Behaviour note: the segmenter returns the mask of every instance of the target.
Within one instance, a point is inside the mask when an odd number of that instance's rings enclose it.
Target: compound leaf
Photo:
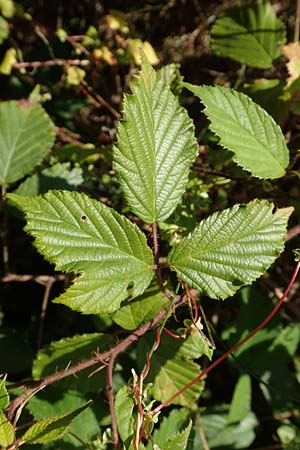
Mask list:
[[[230,89],[219,86],[214,87],[206,86],[194,86],[184,82],[184,86],[196,95],[206,107],[204,112],[211,122],[210,129],[220,137],[220,145],[234,152],[233,158],[236,163],[245,169],[251,172],[253,176],[261,178],[269,178],[273,179],[282,177],[289,162],[289,152],[284,140],[284,137],[279,126],[274,120],[265,110],[255,103],[246,95]]]
[[[211,32],[211,46],[216,55],[225,57],[229,57],[241,63],[252,67],[267,68],[272,65],[272,61],[280,56],[278,45],[285,42],[285,31],[283,23],[277,17],[270,3],[261,3],[256,5],[237,7],[221,15],[216,21]]]
[[[114,161],[119,180],[127,201],[132,211],[146,223],[165,220],[173,211],[180,200],[188,181],[189,167],[196,158],[198,150],[193,123],[163,80],[156,73],[143,55],[142,69],[137,81],[131,83],[132,95],[126,95],[124,101],[125,120],[121,121],[118,128],[118,143],[114,149]]]
[[[293,208],[279,209],[273,212],[274,205],[266,200],[255,200],[246,205],[236,204],[231,208],[215,213],[201,222],[191,234],[182,240],[180,244],[173,248],[168,257],[171,268],[176,271],[179,277],[189,285],[198,289],[213,298],[224,299],[232,295],[242,286],[251,283],[265,272],[283,250],[286,233],[287,222]]]
[[[45,418],[32,426],[25,433],[22,438],[25,442],[29,444],[46,443],[60,438],[67,432],[70,425],[73,419],[90,405],[91,402],[89,402],[84,405],[68,413]]]
[[[61,303],[75,310],[86,314],[109,313],[118,309],[121,303],[128,295],[128,286],[132,286],[131,293],[133,297],[141,294],[149,285],[153,276],[153,271],[151,267],[153,260],[152,252],[147,245],[145,236],[135,225],[112,209],[97,201],[77,192],[61,191],[51,191],[42,196],[30,197],[9,194],[8,198],[12,201],[26,213],[27,224],[25,229],[35,237],[35,247],[58,269],[81,274],[66,291],[54,302]]]
[[[40,163],[54,143],[54,125],[41,106],[37,104],[33,104],[28,101],[9,101],[0,104],[0,184],[9,184],[18,180],[30,172],[36,165]]]

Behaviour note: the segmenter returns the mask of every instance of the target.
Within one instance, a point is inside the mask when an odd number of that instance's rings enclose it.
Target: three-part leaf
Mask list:
[[[0,103],[0,184],[9,184],[18,180],[31,171],[36,165],[40,163],[54,143],[54,125],[41,106],[37,104],[32,104],[28,101],[19,102],[14,101]]]
[[[55,264],[56,269],[72,272],[81,273],[68,290],[54,301],[62,303],[77,311],[87,314],[92,313],[109,313],[118,309],[121,303],[128,295],[128,287],[132,287],[131,292],[133,297],[141,294],[149,285],[153,276],[153,271],[151,267],[153,260],[152,252],[147,245],[145,236],[135,225],[112,209],[80,193],[64,191],[51,191],[42,196],[28,197],[9,194],[9,198],[26,213],[27,224],[25,229],[35,237],[35,244],[39,252],[44,255],[47,260]]]
[[[254,67],[263,68],[267,68],[272,65],[272,61],[280,56],[279,44],[285,42],[285,31],[283,23],[277,17],[270,3],[265,2],[255,5],[242,5],[222,14],[216,21],[211,32],[211,46],[216,55],[225,57],[229,57],[241,63]]]
[[[279,209],[273,212],[274,205],[266,200],[255,200],[246,205],[237,204],[231,208],[215,213],[200,223],[195,230],[170,252],[168,258],[171,268],[176,271],[179,277],[189,285],[198,289],[213,298],[224,299],[232,295],[242,286],[251,283],[265,272],[283,250],[286,233],[287,222],[293,208]]]
[[[188,181],[189,167],[196,158],[198,146],[194,134],[194,126],[186,112],[179,104],[177,99],[163,81],[156,73],[144,56],[142,67],[138,80],[131,84],[132,95],[126,95],[124,101],[125,120],[120,122],[118,129],[118,143],[114,149],[114,161],[119,181],[127,201],[132,211],[146,223],[151,223],[165,220],[173,211],[180,200]]]
[[[246,95],[230,89],[219,86],[214,87],[208,86],[195,86],[184,82],[184,86],[196,95],[206,107],[204,112],[211,122],[210,129],[220,137],[220,145],[234,152],[233,158],[236,163],[245,169],[251,172],[254,177],[276,179],[282,177],[289,162],[289,152],[284,140],[284,137],[279,126],[274,120],[265,110],[255,103]]]

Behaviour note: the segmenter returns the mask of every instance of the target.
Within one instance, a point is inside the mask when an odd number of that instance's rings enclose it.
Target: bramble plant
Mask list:
[[[142,439],[148,437],[153,400],[164,402],[191,383],[201,369],[193,360],[205,355],[211,359],[213,344],[196,330],[201,324],[197,317],[185,326],[184,339],[172,342],[172,333],[160,336],[174,308],[189,301],[196,312],[196,297],[203,293],[212,298],[225,300],[242,287],[251,283],[266,271],[284,249],[287,222],[293,208],[278,209],[269,201],[256,199],[247,204],[240,204],[213,214],[200,222],[198,226],[166,255],[159,253],[159,223],[169,218],[180,201],[188,182],[189,168],[197,157],[198,149],[192,121],[159,75],[142,54],[142,69],[136,80],[131,83],[131,94],[124,95],[124,117],[118,125],[118,142],[115,146],[113,156],[115,170],[129,208],[140,219],[151,226],[152,249],[148,246],[145,234],[127,218],[100,202],[78,192],[62,191],[50,191],[43,195],[31,197],[7,193],[8,200],[24,211],[27,223],[25,230],[35,238],[34,244],[47,260],[56,265],[54,269],[77,274],[65,292],[54,300],[84,314],[111,314],[113,319],[125,329],[135,329],[150,320],[149,328],[157,329],[157,340],[144,336],[139,352],[142,366],[146,364],[139,376],[134,374],[132,389],[125,386],[109,398],[113,419],[113,443],[118,446],[120,437],[125,448],[142,448]],[[284,174],[289,161],[288,152],[280,129],[266,112],[246,96],[233,90],[219,87],[185,85],[207,106],[205,112],[211,122],[211,128],[220,138],[220,144],[234,152],[234,160],[253,175],[262,178],[278,178]],[[103,334],[79,336],[51,344],[49,350],[41,350],[34,366],[34,378],[38,379],[49,373],[49,368],[63,370],[64,378],[69,370],[65,368],[71,350],[74,355],[83,347],[98,348],[97,355],[92,361],[102,368],[107,365],[110,372],[118,353],[114,354],[112,340]],[[23,443],[44,443],[60,437],[74,417],[87,406],[83,406],[70,413],[44,419],[31,427],[17,441],[19,446]],[[203,383],[196,383],[173,399],[176,404],[191,408],[203,391]],[[184,449],[191,429],[191,423],[184,431],[159,443],[161,449],[168,449],[179,441]],[[8,182],[22,176],[3,162],[3,180]],[[13,427],[4,419],[6,429],[6,447],[14,443]],[[22,402],[12,403],[11,417],[26,400],[22,396]],[[177,283],[167,281],[169,270],[177,274]],[[3,104],[2,108],[14,108],[14,104]],[[62,377],[57,373],[52,376],[58,380]],[[21,112],[25,114],[27,106],[22,106]],[[138,413],[132,414],[136,404]],[[147,377],[147,388],[142,386]],[[32,392],[42,387],[38,385]]]
[[[56,128],[41,104],[42,97],[37,86],[27,100],[1,102],[0,107],[0,183],[2,187],[4,282],[13,282],[18,276],[11,273],[8,252],[9,216],[18,221],[22,210],[26,223],[24,228],[40,255],[54,266],[54,275],[22,276],[45,286],[36,355],[27,355],[17,340],[14,358],[27,358],[32,366],[32,380],[12,379],[5,375],[0,378],[0,447],[9,450],[38,448],[66,450],[81,448],[96,450],[195,450],[249,448],[254,441],[259,418],[251,405],[252,388],[251,375],[260,385],[265,398],[278,405],[281,401],[267,389],[273,374],[265,368],[281,361],[278,371],[281,384],[290,357],[295,354],[300,338],[299,327],[292,324],[283,327],[274,316],[292,288],[300,266],[298,262],[284,292],[275,306],[264,301],[260,292],[248,287],[265,274],[284,250],[288,221],[294,209],[291,202],[283,208],[255,193],[249,202],[233,203],[223,208],[203,202],[205,215],[194,214],[192,197],[205,199],[208,189],[200,171],[195,178],[192,168],[199,170],[201,151],[195,125],[180,101],[183,88],[200,101],[209,125],[202,136],[217,146],[214,164],[221,160],[221,174],[228,161],[235,176],[244,183],[255,180],[266,192],[290,171],[290,153],[280,126],[266,110],[243,92],[223,86],[198,85],[185,82],[173,63],[155,71],[157,57],[149,42],[127,37],[126,56],[142,66],[129,85],[130,92],[124,95],[122,116],[107,104],[103,103],[118,121],[116,142],[102,152],[112,163],[112,171],[96,182],[92,170],[96,151],[93,146],[65,145],[61,149],[53,148]],[[285,43],[285,29],[269,3],[237,7],[218,16],[211,32],[211,48],[215,54],[261,69],[269,68],[280,55],[280,45]],[[229,405],[211,406],[205,386],[210,372],[234,352],[239,373]],[[89,316],[95,325],[92,333],[84,321],[74,335],[71,326],[59,336],[66,336],[42,346],[44,321],[50,291],[56,281],[64,281],[63,291],[58,289],[52,304],[66,312],[66,322]],[[221,345],[213,323],[208,324],[203,307],[223,303],[222,315],[236,293],[241,297],[237,324],[224,330]],[[85,80],[87,64],[69,63],[65,70],[67,84],[90,91]],[[293,103],[298,94],[295,71],[291,81],[281,87],[287,98],[285,114],[297,109]],[[114,56],[100,41],[95,30],[89,29],[83,46],[99,45],[109,64],[114,65]],[[9,39],[8,23],[16,13],[12,8],[7,16],[0,2],[0,39]],[[296,436],[289,437],[294,424],[286,423],[277,429],[282,443],[291,443]],[[111,203],[92,187],[106,184],[117,201]],[[17,64],[15,58],[8,61],[10,52],[0,66],[0,72],[9,75]],[[121,37],[128,32],[124,17],[108,15],[106,20],[116,20]],[[56,33],[63,43],[67,36],[60,28]],[[256,87],[244,88],[255,97]],[[216,176],[211,184],[225,182]],[[253,354],[263,354],[264,364]],[[287,44],[284,50],[288,55],[291,49]],[[37,169],[46,160],[47,164]]]

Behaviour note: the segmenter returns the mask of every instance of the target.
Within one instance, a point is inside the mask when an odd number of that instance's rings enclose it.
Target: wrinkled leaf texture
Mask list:
[[[153,271],[151,267],[153,260],[152,252],[147,245],[145,236],[135,225],[112,209],[97,201],[77,192],[59,191],[51,191],[42,196],[28,197],[8,194],[8,198],[24,211],[26,215],[27,223],[25,230],[35,237],[35,245],[40,253],[49,261],[55,264],[56,269],[82,274],[72,282],[74,283],[54,302],[62,303],[71,308],[84,314],[109,313],[118,309],[121,303],[128,295],[128,286],[132,285],[132,297],[140,295],[149,285],[153,276]]]
[[[178,100],[171,92],[169,88],[151,66],[144,55],[143,57],[142,69],[137,80],[131,83],[132,95],[125,95],[123,104],[125,120],[120,121],[118,128],[118,142],[114,149],[114,163],[120,184],[131,210],[146,223],[151,223],[165,220],[173,212],[186,188],[189,172],[189,167],[196,158],[198,151],[198,146],[194,134],[194,126],[186,111],[180,106]]]
[[[234,294],[241,286],[249,284],[262,275],[281,253],[284,247],[286,232],[287,222],[293,208],[279,209],[273,212],[274,205],[266,200],[255,200],[246,205],[237,204],[232,207],[213,214],[201,222],[192,233],[181,241],[169,254],[168,259],[171,267],[184,282],[213,298],[224,299]]]
[[[210,129],[220,137],[219,144],[228,149],[234,152],[233,160],[244,169],[250,171],[252,175],[261,178],[266,178],[275,179],[281,177],[285,174],[285,170],[289,163],[289,152],[285,142],[283,134],[279,126],[274,120],[265,110],[244,94],[230,89],[219,86],[195,86],[184,82],[184,86],[196,95],[207,108],[203,111],[211,122]]]

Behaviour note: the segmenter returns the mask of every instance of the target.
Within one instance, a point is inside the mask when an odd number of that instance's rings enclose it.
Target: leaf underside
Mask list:
[[[224,299],[234,294],[240,287],[251,283],[265,272],[265,271],[283,251],[286,234],[287,222],[293,208],[279,209],[273,213],[274,205],[266,200],[255,200],[246,205],[238,204],[231,208],[215,213],[200,223],[195,230],[170,252],[168,258],[171,268],[176,271],[179,277],[189,285],[213,298]]]
[[[244,94],[230,89],[219,86],[214,87],[206,86],[194,86],[184,82],[184,86],[196,95],[206,107],[204,111],[205,114],[211,122],[210,129],[221,138],[218,144],[234,152],[233,160],[243,168],[251,172],[252,175],[261,178],[266,178],[275,179],[283,176],[289,163],[289,152],[284,139],[283,133],[272,117],[262,108]]]
[[[216,21],[211,32],[211,46],[215,54],[225,57],[229,57],[241,63],[252,67],[267,68],[272,65],[272,61],[280,56],[279,44],[285,42],[285,31],[283,23],[277,18],[272,6],[268,3],[261,3],[261,4],[237,7],[221,15]]]
[[[125,95],[124,106],[125,119],[119,123],[118,132],[118,142],[114,149],[114,163],[121,187],[132,211],[146,223],[151,223],[165,220],[173,212],[185,190],[188,179],[189,167],[197,157],[198,147],[194,134],[194,128],[193,123],[170,90],[165,84],[161,77],[156,73],[144,56],[143,59],[142,69],[137,81],[131,83],[132,95]]]
[[[23,103],[14,101],[0,103],[0,184],[9,184],[18,180],[32,171],[35,166],[40,163],[54,143],[54,125],[41,106],[37,104]]]
[[[132,297],[139,295],[148,287],[153,276],[153,271],[151,267],[153,260],[152,252],[147,245],[145,236],[135,225],[112,209],[80,193],[64,191],[51,191],[44,195],[33,197],[28,197],[9,194],[8,198],[24,211],[26,215],[27,223],[25,230],[35,237],[35,245],[39,252],[44,255],[47,260],[55,264],[55,268],[69,272],[81,273],[79,277],[74,280],[72,285],[59,297],[54,301],[86,314],[109,313],[118,309],[121,303],[128,295],[128,289],[130,285]]]

